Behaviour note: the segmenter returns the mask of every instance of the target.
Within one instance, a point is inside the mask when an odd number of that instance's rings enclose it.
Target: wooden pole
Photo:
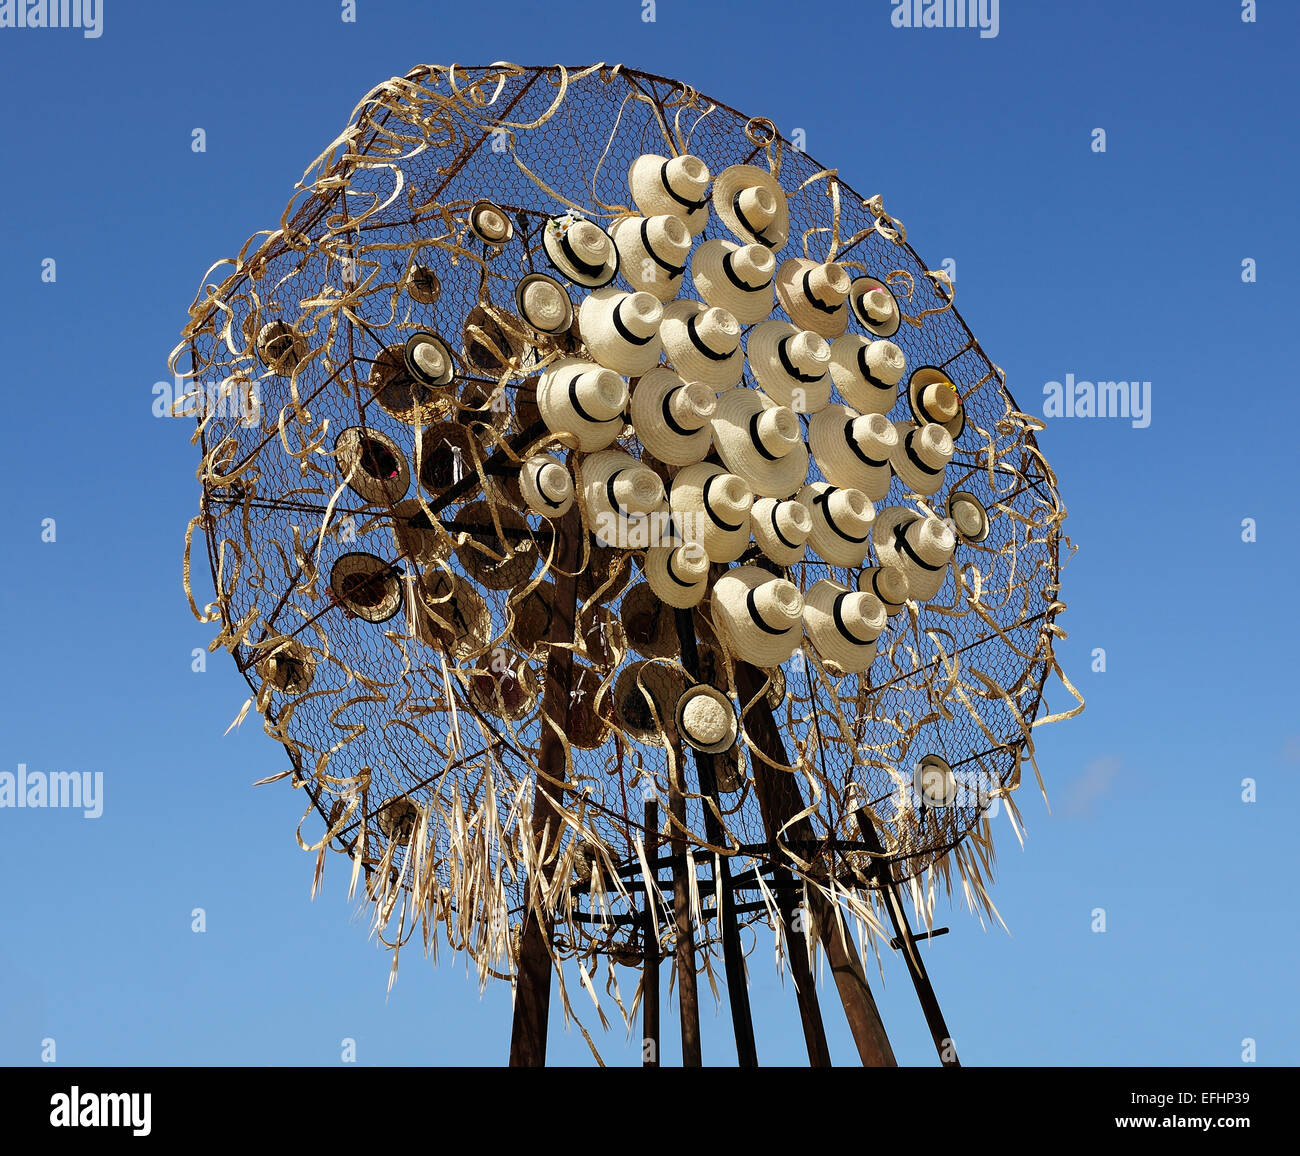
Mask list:
[[[693,930],[690,911],[690,886],[686,869],[686,842],[685,835],[686,811],[681,779],[684,774],[680,759],[670,762],[669,807],[672,818],[670,844],[673,860],[673,913],[675,929],[675,958],[679,1001],[683,1067],[702,1067],[702,1058],[698,996],[698,987]]]
[[[643,922],[643,977],[642,981],[643,1039],[643,1067],[659,1067],[660,1031],[659,974],[659,947],[652,905],[659,897],[658,870],[654,865],[658,855],[658,804],[652,799],[646,801],[644,807],[645,847],[647,861],[651,864],[652,876],[646,880],[645,903]]]

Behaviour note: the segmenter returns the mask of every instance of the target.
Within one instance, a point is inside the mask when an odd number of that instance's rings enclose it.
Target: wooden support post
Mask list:
[[[685,861],[686,843],[685,834],[686,810],[681,781],[684,774],[681,758],[670,762],[669,807],[672,818],[670,845],[673,857],[673,914],[675,930],[675,959],[679,1001],[683,1067],[702,1067],[702,1057],[694,935],[690,911],[690,888]]]
[[[659,900],[658,870],[653,865],[658,857],[658,804],[652,799],[644,803],[644,818],[646,859],[651,864],[652,876],[646,880],[645,903],[643,919],[643,952],[642,987],[643,1033],[642,1047],[644,1067],[659,1067],[660,1030],[659,975],[659,947],[652,904]]]

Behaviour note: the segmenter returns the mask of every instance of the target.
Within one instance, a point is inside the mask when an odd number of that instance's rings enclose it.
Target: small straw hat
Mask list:
[[[895,422],[895,428],[899,435],[899,442],[890,458],[893,471],[912,492],[924,496],[936,493],[944,484],[946,467],[954,452],[951,435],[943,426],[931,423],[919,427],[910,422]]]
[[[858,575],[857,584],[858,589],[875,595],[885,607],[887,615],[891,617],[901,612],[910,593],[906,571],[902,569],[878,566],[864,568]]]
[[[282,321],[273,321],[261,326],[257,334],[256,352],[263,365],[279,376],[291,376],[307,355],[307,343],[304,337],[292,326]]]
[[[483,650],[492,635],[492,619],[487,603],[469,581],[438,566],[429,566],[415,582],[413,605],[407,604],[408,616],[414,618],[414,632],[425,644],[457,661]]]
[[[701,602],[706,592],[709,572],[709,558],[699,543],[687,543],[681,546],[662,546],[649,548],[646,553],[645,572],[647,583],[656,596],[667,605],[676,608],[690,608]]]
[[[406,796],[383,799],[377,808],[374,816],[377,828],[384,837],[399,846],[405,846],[410,843],[419,820],[419,810],[412,800]]]
[[[723,170],[714,180],[712,198],[714,208],[729,230],[745,244],[757,243],[775,251],[784,247],[789,235],[789,215],[786,195],[778,182],[770,173],[751,165],[733,165]]]
[[[942,756],[932,753],[922,756],[917,762],[914,776],[916,792],[920,796],[923,806],[938,807],[949,807],[956,801],[958,793],[958,784],[951,766]]]
[[[475,473],[476,467],[473,449],[475,434],[470,428],[457,421],[442,421],[430,424],[421,431],[418,464],[418,477],[420,485],[431,498],[440,498],[446,490],[467,475]]]
[[[521,467],[519,478],[520,490],[526,504],[533,513],[552,519],[562,517],[572,506],[575,496],[575,490],[573,480],[566,466],[553,454],[538,454],[527,459]]]
[[[829,373],[831,353],[829,343],[812,330],[801,330],[783,320],[772,320],[756,325],[748,335],[747,352],[750,371],[760,387],[775,401],[800,413],[817,413],[830,402],[832,383]]]
[[[886,340],[871,340],[856,334],[845,334],[832,343],[830,373],[837,389],[848,404],[863,414],[879,413],[887,415],[898,401],[898,384],[905,370],[905,356],[898,346]]]
[[[630,293],[611,287],[591,292],[579,306],[579,328],[584,342],[594,361],[623,375],[638,376],[658,364],[662,348],[658,332],[664,308],[653,295],[645,292]]]
[[[575,653],[603,669],[617,666],[627,654],[627,641],[620,620],[608,606],[594,604],[579,610],[575,622]]]
[[[523,349],[522,335],[523,323],[504,311],[479,305],[470,310],[466,318],[462,335],[464,358],[467,365],[482,374],[498,374],[509,366],[517,365]]]
[[[674,725],[675,708],[685,688],[687,678],[679,669],[660,662],[642,660],[633,662],[620,672],[615,682],[613,697],[615,717],[620,728],[628,737],[647,745],[665,745],[666,730]]]
[[[897,445],[898,434],[886,417],[877,413],[862,415],[842,405],[831,404],[816,414],[809,421],[809,446],[816,462],[826,480],[836,487],[859,489],[875,502],[884,498],[892,480],[890,458]]]
[[[878,637],[887,625],[887,612],[883,602],[872,593],[852,590],[831,580],[823,579],[815,583],[805,595],[804,629],[819,658],[846,673],[861,673],[869,668],[876,655]]]
[[[877,560],[884,568],[902,572],[906,576],[909,596],[919,602],[927,601],[936,595],[944,583],[948,566],[955,550],[956,536],[942,520],[904,507],[886,507],[880,513],[872,530],[872,543]]]
[[[924,366],[916,369],[908,380],[908,399],[914,421],[919,424],[934,423],[943,425],[955,442],[963,431],[965,424],[965,411],[956,386],[944,372],[934,367]]]
[[[427,266],[416,264],[411,266],[406,276],[404,286],[411,299],[421,304],[431,305],[436,303],[441,293],[441,282],[435,272]]]
[[[849,312],[847,302],[852,282],[846,270],[836,262],[819,263],[805,258],[791,258],[782,262],[777,271],[774,282],[778,299],[793,323],[799,328],[812,331],[829,340],[844,333],[848,323]]]
[[[468,535],[467,540],[456,548],[456,554],[467,575],[486,589],[507,590],[525,584],[537,567],[541,551],[529,525],[520,513],[505,504],[477,501],[461,506],[453,519],[443,524],[452,536]],[[494,513],[502,529],[499,535],[493,521]]]
[[[601,545],[625,548],[657,544],[655,530],[657,523],[666,523],[667,500],[662,479],[656,473],[622,450],[612,449],[592,454],[583,461],[581,468],[582,493],[589,525]],[[664,516],[656,520],[651,517],[662,511]]]
[[[741,566],[729,570],[715,582],[711,600],[712,613],[722,641],[732,655],[757,667],[770,668],[785,662],[799,645],[802,635],[803,599],[796,585],[757,566]]]
[[[620,617],[626,641],[632,649],[649,658],[675,658],[680,651],[674,608],[663,602],[648,583],[639,583],[630,587],[623,596],[620,607]]]
[[[588,452],[602,449],[610,445],[622,432],[628,397],[627,383],[613,371],[581,359],[561,359],[547,367],[540,377],[536,390],[536,403],[542,418],[552,433],[571,436],[579,449]]]
[[[479,658],[467,674],[468,698],[481,712],[516,721],[529,715],[537,703],[539,688],[537,676],[528,662],[523,656],[499,648]]]
[[[853,280],[849,294],[850,305],[857,320],[876,337],[885,338],[891,337],[898,331],[901,321],[901,311],[892,290],[886,284],[872,277],[861,277]]]
[[[349,552],[340,556],[332,566],[329,586],[333,599],[350,613],[370,623],[382,623],[394,617],[403,607],[404,595],[400,567],[373,554],[365,552]]]
[[[812,529],[812,518],[807,508],[801,502],[763,497],[754,501],[750,516],[753,537],[766,557],[783,566],[793,565],[804,559],[806,542]]]
[[[750,539],[750,510],[755,497],[744,479],[713,463],[696,463],[680,470],[672,481],[669,496],[673,525],[684,541],[700,543],[711,562],[732,562],[743,553]]]
[[[736,743],[738,736],[738,720],[736,708],[730,698],[719,689],[708,685],[697,685],[689,688],[678,699],[675,711],[675,724],[679,738],[689,746],[704,753],[718,755],[730,750]]]
[[[316,663],[313,653],[303,642],[290,638],[261,644],[258,649],[264,653],[256,665],[257,672],[264,682],[286,694],[294,695],[304,693],[312,684]]]
[[[699,244],[691,259],[691,273],[696,290],[707,305],[727,310],[743,325],[754,324],[768,317],[773,307],[773,281],[776,270],[776,261],[770,249],[760,244],[740,245],[720,239],[712,239]]]
[[[799,500],[809,508],[813,523],[808,546],[830,565],[842,567],[856,567],[861,565],[867,553],[875,511],[871,502],[863,492],[854,488],[835,487],[825,482],[813,482],[799,492]]]
[[[976,496],[967,491],[956,490],[950,493],[947,502],[947,514],[959,537],[970,544],[982,542],[988,537],[990,530],[990,520],[986,507]]]
[[[619,252],[621,272],[625,281],[635,289],[649,293],[662,302],[674,299],[680,288],[691,246],[691,234],[683,219],[674,215],[663,214],[654,216],[623,218],[613,224],[610,231]]]
[[[372,364],[368,380],[368,385],[380,407],[402,422],[414,422],[420,417],[424,408],[432,405],[441,395],[440,390],[425,385],[413,378],[407,366],[405,344],[399,343],[386,347],[380,351]]]
[[[348,486],[366,502],[381,505],[393,505],[405,496],[410,486],[411,474],[409,463],[397,443],[378,430],[354,426],[342,430],[334,442],[335,464]]]
[[[540,273],[529,273],[518,282],[515,292],[516,309],[523,321],[536,333],[543,336],[555,336],[567,332],[573,323],[574,313],[570,297],[562,284],[548,275]]]
[[[588,666],[574,662],[570,678],[570,690],[567,714],[567,725],[563,726],[564,738],[571,747],[590,750],[600,748],[609,737],[610,725],[606,716],[608,688],[602,691],[601,686],[603,679],[599,672]]]
[[[728,470],[743,477],[757,496],[789,498],[804,484],[808,473],[809,456],[798,418],[788,407],[780,406],[758,390],[741,387],[726,391],[720,398],[712,423],[714,445]]]
[[[524,655],[533,655],[548,641],[554,607],[555,584],[546,580],[525,593],[510,597],[508,604],[508,609],[513,618],[510,634],[518,648]]]
[[[513,225],[507,212],[495,203],[487,200],[480,200],[473,205],[469,213],[468,221],[471,232],[482,241],[494,245],[505,245],[513,236]]]
[[[573,283],[589,288],[597,288],[608,284],[618,272],[619,262],[618,252],[612,238],[596,224],[574,214],[564,214],[548,219],[543,231],[543,246],[547,258],[563,277]]]
[[[741,327],[736,318],[725,310],[711,307],[693,299],[670,302],[665,308],[659,331],[667,360],[684,381],[700,381],[716,390],[736,386],[743,376],[745,357],[740,345]]]
[[[662,367],[651,370],[639,378],[632,395],[630,413],[634,429],[642,447],[652,456],[664,464],[685,465],[700,461],[709,451],[713,434],[711,422],[717,407],[716,393],[701,382],[684,383],[672,370]]]
[[[427,331],[421,331],[409,336],[403,348],[403,358],[408,373],[415,382],[430,388],[437,388],[450,384],[455,376],[455,364],[451,350],[438,334]]]
[[[698,157],[688,154],[672,158],[651,154],[642,154],[629,167],[628,183],[633,201],[639,211],[646,216],[669,214],[683,219],[692,235],[700,233],[707,226],[709,212],[707,194],[710,173],[704,162]]]

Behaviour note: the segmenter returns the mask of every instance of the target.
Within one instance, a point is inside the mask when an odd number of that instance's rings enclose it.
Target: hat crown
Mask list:
[[[866,288],[861,298],[862,307],[873,320],[882,321],[888,320],[894,312],[895,301],[890,291],[878,286]]]
[[[843,600],[840,607],[841,617],[849,631],[864,642],[874,640],[887,626],[887,613],[881,600],[870,592],[855,591],[849,593]]]
[[[755,233],[761,233],[775,218],[778,206],[773,193],[767,188],[760,186],[746,186],[737,195],[739,213],[743,221],[747,223]]]
[[[710,505],[716,508],[719,514],[740,516],[748,513],[752,507],[753,495],[742,478],[734,474],[720,472],[713,475],[714,480],[709,489]]]
[[[878,595],[895,605],[901,605],[909,597],[909,585],[906,573],[903,569],[892,567],[873,567],[863,571],[859,579],[859,589],[873,589]]]
[[[765,288],[775,275],[776,261],[772,250],[765,246],[754,244],[748,244],[735,249],[731,255],[731,269],[738,279],[757,289]]]
[[[927,423],[919,428],[913,436],[913,447],[921,458],[933,466],[946,465],[954,451],[952,437],[944,426],[933,423]]]
[[[943,422],[950,421],[958,414],[960,406],[960,400],[954,385],[947,381],[934,381],[924,385],[920,393],[920,403],[925,412],[938,421]]]
[[[772,406],[759,414],[756,426],[757,441],[766,452],[775,457],[783,457],[792,452],[802,443],[801,432],[798,419],[793,410],[783,406]]]
[[[960,533],[968,537],[973,537],[980,533],[983,527],[984,516],[978,506],[972,501],[964,499],[958,499],[951,504],[950,514]]]
[[[534,466],[535,485],[547,496],[556,500],[572,488],[570,476],[565,468],[554,460],[547,459]]]
[[[646,515],[662,507],[666,501],[662,480],[648,467],[638,466],[621,469],[613,479],[613,493],[620,509],[630,516],[637,517]]]
[[[788,358],[802,372],[824,373],[830,365],[830,345],[819,335],[809,330],[800,330],[787,339],[785,348]]]
[[[686,255],[691,245],[691,235],[684,221],[680,217],[662,213],[645,219],[646,235],[653,251],[658,255],[670,257],[678,261]]]
[[[825,304],[838,305],[847,299],[851,286],[851,280],[844,267],[834,262],[827,262],[811,268],[808,273],[808,288],[812,295]]]
[[[737,347],[740,337],[740,325],[736,318],[728,311],[719,307],[709,307],[694,317],[695,333],[702,343],[717,352],[731,352]]]
[[[857,417],[849,426],[851,439],[877,460],[885,458],[898,443],[898,436],[893,426],[883,414],[871,414]]]
[[[812,516],[805,505],[799,501],[788,500],[777,503],[774,515],[783,536],[789,541],[806,541],[813,528]]]
[[[683,708],[681,717],[682,727],[692,740],[703,745],[713,745],[722,741],[729,735],[735,716],[724,704],[708,694],[697,694],[690,698]]]
[[[707,578],[709,566],[709,557],[699,542],[689,542],[673,549],[670,564],[672,573],[680,580],[693,583],[702,581]]]
[[[674,421],[684,429],[697,430],[705,426],[712,418],[717,408],[717,394],[701,382],[691,382],[674,389],[668,399],[668,410]]]
[[[906,362],[902,350],[892,342],[885,339],[868,342],[864,349],[865,362],[872,376],[890,385],[896,384],[904,371]]]
[[[766,626],[775,630],[785,631],[800,623],[803,611],[804,601],[797,587],[786,579],[773,578],[754,587],[752,593],[754,611]]]
[[[583,262],[594,265],[604,264],[609,255],[610,239],[606,233],[595,224],[584,219],[577,219],[570,224],[564,236],[569,247]]]
[[[710,176],[709,169],[703,160],[691,153],[669,159],[663,170],[663,178],[667,186],[675,192],[692,199],[699,199],[706,189]]]
[[[621,414],[627,406],[628,388],[626,381],[611,369],[594,368],[581,374],[575,384],[578,395],[584,410],[598,420],[609,420]]]
[[[411,354],[412,358],[423,373],[432,378],[436,378],[445,374],[450,367],[443,348],[439,343],[428,341],[422,341],[415,344]]]
[[[956,538],[951,529],[941,520],[935,517],[918,518],[905,529],[905,535],[916,554],[931,564],[943,564],[950,558],[955,550]]]
[[[873,519],[874,509],[870,501],[862,491],[855,488],[835,488],[827,492],[825,500],[827,519],[844,531],[859,536],[866,533]]]
[[[540,323],[545,328],[554,328],[563,321],[571,304],[563,289],[551,280],[538,277],[530,281],[524,286],[521,296],[521,307],[527,321]]]

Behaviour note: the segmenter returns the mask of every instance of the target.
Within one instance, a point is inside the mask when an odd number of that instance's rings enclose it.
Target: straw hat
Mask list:
[[[947,502],[947,515],[957,534],[961,539],[969,543],[980,543],[988,537],[990,529],[990,519],[986,508],[976,496],[967,491],[958,490],[950,492]]]
[[[891,617],[901,612],[909,595],[909,585],[906,572],[902,569],[878,566],[866,568],[859,572],[857,583],[858,590],[873,594],[884,605],[887,615]]]
[[[620,621],[609,607],[596,604],[579,610],[575,620],[575,653],[602,668],[617,666],[627,654],[627,640]]]
[[[427,266],[416,264],[411,267],[406,276],[404,287],[413,300],[421,304],[431,305],[437,302],[441,293],[441,283],[435,272]]]
[[[474,473],[476,469],[473,447],[477,442],[471,429],[457,421],[443,421],[430,424],[422,430],[420,436],[418,476],[421,487],[433,498],[439,498],[449,488],[466,475]]]
[[[770,249],[758,244],[740,245],[719,238],[702,242],[696,249],[691,260],[692,278],[696,289],[707,305],[727,310],[743,325],[755,324],[769,316],[773,305],[772,283],[776,272],[776,261]]]
[[[722,639],[732,656],[758,667],[774,667],[787,660],[798,646],[802,635],[803,599],[796,585],[757,566],[741,566],[728,571],[715,582],[711,602],[713,617],[720,629]]]
[[[820,659],[846,673],[861,673],[869,668],[876,655],[877,639],[887,624],[887,612],[883,602],[872,593],[852,590],[833,581],[821,579],[805,594],[804,629]]]
[[[965,412],[956,386],[944,372],[934,367],[924,366],[913,371],[908,383],[908,399],[913,418],[918,424],[933,423],[943,425],[955,441],[964,429],[965,421]]]
[[[706,593],[709,570],[709,558],[700,543],[687,543],[680,546],[652,547],[646,551],[645,572],[647,583],[656,596],[667,605],[676,608],[688,608],[697,605]]]
[[[474,204],[470,210],[468,219],[469,227],[475,236],[487,243],[500,246],[509,242],[513,235],[513,225],[506,211],[491,201],[481,200]]]
[[[774,282],[778,300],[797,328],[810,330],[828,339],[842,335],[847,327],[849,311],[846,304],[852,282],[846,270],[836,262],[819,263],[805,258],[792,258],[782,262],[777,271]]]
[[[287,694],[296,695],[308,690],[313,681],[316,661],[310,649],[301,641],[292,638],[261,644],[258,649],[264,651],[264,656],[259,659],[256,666],[257,672],[264,682]]]
[[[353,615],[371,623],[382,623],[396,615],[402,608],[404,599],[401,578],[401,568],[373,554],[365,552],[349,552],[340,556],[332,566],[329,587],[333,600]]]
[[[888,414],[898,400],[898,383],[902,378],[906,362],[902,350],[894,343],[884,340],[872,340],[856,334],[846,334],[836,339],[831,346],[830,375],[841,395],[848,404],[863,414]]]
[[[411,473],[406,457],[395,441],[377,430],[355,426],[342,430],[334,442],[335,463],[342,476],[352,490],[368,503],[391,505],[404,497],[410,485]]]
[[[856,567],[861,565],[867,553],[875,511],[871,502],[862,491],[854,488],[836,487],[825,482],[814,482],[805,486],[799,493],[799,500],[809,508],[813,523],[808,545],[831,566]]]
[[[914,785],[923,805],[939,808],[950,806],[956,801],[958,793],[958,784],[951,766],[945,759],[936,754],[928,754],[921,757],[916,764],[914,776]]]
[[[808,471],[809,457],[798,418],[790,408],[779,405],[757,390],[742,387],[726,391],[720,398],[712,423],[714,445],[728,470],[743,477],[757,496],[789,498],[804,484]]]
[[[548,641],[554,608],[555,584],[548,581],[540,583],[530,591],[511,597],[508,601],[508,611],[513,617],[510,634],[520,651],[526,655],[532,655]]]
[[[543,247],[549,261],[568,281],[590,288],[597,288],[608,284],[618,272],[619,262],[618,252],[612,238],[597,225],[575,214],[565,214],[548,219],[543,231]]]
[[[528,508],[534,513],[547,518],[560,518],[572,507],[575,495],[574,483],[566,466],[553,454],[538,454],[526,460],[521,468],[519,479],[521,493]]]
[[[797,413],[816,413],[830,401],[832,381],[829,375],[830,361],[830,345],[812,330],[801,330],[783,320],[771,320],[757,325],[748,335],[747,351],[750,370],[759,385],[773,400],[792,409]]]
[[[750,510],[755,497],[744,479],[712,463],[696,463],[680,470],[672,481],[669,496],[673,525],[685,542],[699,542],[712,562],[732,562],[743,553],[750,539]]]
[[[654,661],[637,661],[628,665],[619,674],[614,685],[613,702],[615,717],[620,728],[626,735],[644,744],[665,745],[665,728],[673,726],[675,708],[685,689],[686,678],[678,668]]]
[[[307,355],[307,341],[294,327],[282,321],[275,321],[262,325],[258,332],[256,343],[256,353],[265,367],[280,376],[291,376]]]
[[[675,710],[675,725],[679,738],[689,746],[704,753],[717,755],[730,750],[736,743],[739,729],[736,709],[730,698],[720,690],[710,685],[697,685],[689,688],[678,699]]]
[[[627,384],[619,375],[592,362],[578,359],[562,359],[553,363],[542,373],[536,388],[537,407],[548,428],[555,434],[569,435],[580,449],[587,452],[603,449],[614,441],[622,431],[624,423],[623,414],[628,402]]]
[[[667,501],[662,479],[654,472],[624,451],[613,449],[594,453],[583,461],[581,469],[582,492],[589,523],[597,539],[602,545],[627,548],[657,544],[656,524],[666,522],[666,517],[651,520],[660,511],[666,511]]]
[[[447,531],[458,538],[465,534],[467,539],[456,547],[456,554],[467,575],[487,589],[508,590],[524,584],[536,569],[541,551],[527,522],[516,510],[502,504],[477,501],[461,506],[453,519],[444,524]],[[502,529],[499,534],[493,520],[494,513]]]
[[[400,343],[385,347],[380,351],[372,364],[367,383],[380,406],[388,413],[403,422],[416,421],[422,408],[431,405],[440,395],[438,390],[425,385],[413,378],[407,366],[405,343]]]
[[[919,602],[927,601],[936,595],[944,582],[948,565],[955,550],[956,536],[942,520],[932,516],[925,516],[907,507],[886,507],[880,513],[872,530],[872,543],[877,561],[887,569],[899,571],[906,575],[909,596]]]
[[[501,648],[479,658],[467,675],[469,701],[481,712],[515,721],[530,715],[537,702],[539,691],[538,678],[530,665],[524,657]]]
[[[652,369],[640,378],[632,394],[630,414],[634,430],[643,448],[660,462],[673,465],[684,465],[699,461],[708,453],[713,437],[711,421],[717,406],[716,393],[701,382],[684,383],[672,370],[663,367]]]
[[[565,333],[572,326],[574,313],[571,300],[562,284],[550,276],[540,273],[531,273],[524,276],[516,285],[515,298],[517,312],[524,322],[539,335],[553,336]]]
[[[593,359],[602,366],[628,376],[638,376],[658,363],[662,349],[658,332],[664,309],[654,295],[644,292],[630,293],[611,287],[591,292],[579,306],[579,327],[583,340]]]
[[[732,387],[739,383],[744,372],[745,356],[740,346],[741,328],[736,318],[725,310],[710,307],[696,300],[673,301],[665,307],[659,332],[668,361],[684,381],[699,381],[715,389]]]
[[[779,183],[770,173],[751,165],[734,165],[723,170],[714,180],[712,198],[714,208],[729,230],[745,244],[757,243],[773,250],[780,250],[786,243],[789,233],[789,217],[786,196]]]
[[[399,846],[404,846],[410,843],[419,819],[419,810],[410,798],[403,796],[382,800],[376,810],[374,817],[378,828],[383,836]]]
[[[407,608],[408,616],[413,619],[414,632],[425,644],[457,661],[482,651],[492,636],[491,613],[485,600],[464,577],[450,572],[439,566],[429,566],[414,583],[414,596]]]
[[[812,518],[807,508],[797,501],[785,501],[764,497],[756,500],[751,510],[750,521],[754,539],[766,557],[783,566],[794,565],[804,558],[806,542],[812,529]]]
[[[710,176],[708,168],[701,159],[689,154],[671,158],[645,153],[636,159],[629,168],[628,183],[633,201],[640,212],[646,216],[669,214],[683,219],[692,235],[700,233],[708,222],[708,202],[706,194]]]
[[[663,602],[648,583],[639,583],[630,587],[623,596],[620,608],[620,617],[626,641],[630,647],[648,658],[665,658],[676,657],[680,651],[674,608]]]
[[[467,365],[483,374],[496,374],[510,365],[517,364],[523,349],[521,337],[522,322],[503,311],[479,305],[470,310],[466,318],[462,335],[464,344],[464,358]]]
[[[413,380],[424,386],[435,388],[450,384],[455,376],[455,365],[451,350],[438,334],[427,331],[421,331],[411,335],[407,340],[403,349],[403,357],[407,371]]]
[[[826,480],[835,486],[859,489],[874,501],[884,499],[891,482],[890,455],[897,448],[898,434],[887,418],[880,414],[859,415],[856,411],[834,403],[814,415],[809,423],[809,445],[817,464]]]
[[[853,280],[849,293],[849,301],[855,317],[866,329],[877,337],[886,338],[893,336],[899,328],[901,321],[901,312],[896,298],[889,286],[872,277],[861,277]]]
[[[927,496],[936,493],[944,483],[946,467],[954,452],[952,438],[945,427],[932,423],[918,426],[908,422],[895,422],[894,426],[899,436],[899,442],[891,456],[891,467],[903,484],[918,495]]]
[[[564,737],[570,747],[581,749],[598,749],[609,738],[610,724],[605,712],[609,689],[601,690],[602,677],[597,671],[576,661],[571,670],[569,700],[567,706],[567,719],[555,718],[555,725],[561,726]],[[549,715],[551,710],[544,708]]]
[[[674,215],[662,214],[653,216],[623,218],[613,224],[609,230],[618,250],[623,278],[636,290],[648,292],[662,302],[674,299],[681,285],[691,244],[691,233],[683,219]]]
[[[417,498],[410,498],[395,504],[391,510],[391,517],[397,549],[400,556],[422,564],[445,553],[446,538],[437,534],[428,515]]]
[[[579,600],[584,603],[593,601],[608,602],[616,598],[628,585],[632,572],[631,556],[623,549],[593,543],[588,546],[585,568],[578,574],[577,587]]]

